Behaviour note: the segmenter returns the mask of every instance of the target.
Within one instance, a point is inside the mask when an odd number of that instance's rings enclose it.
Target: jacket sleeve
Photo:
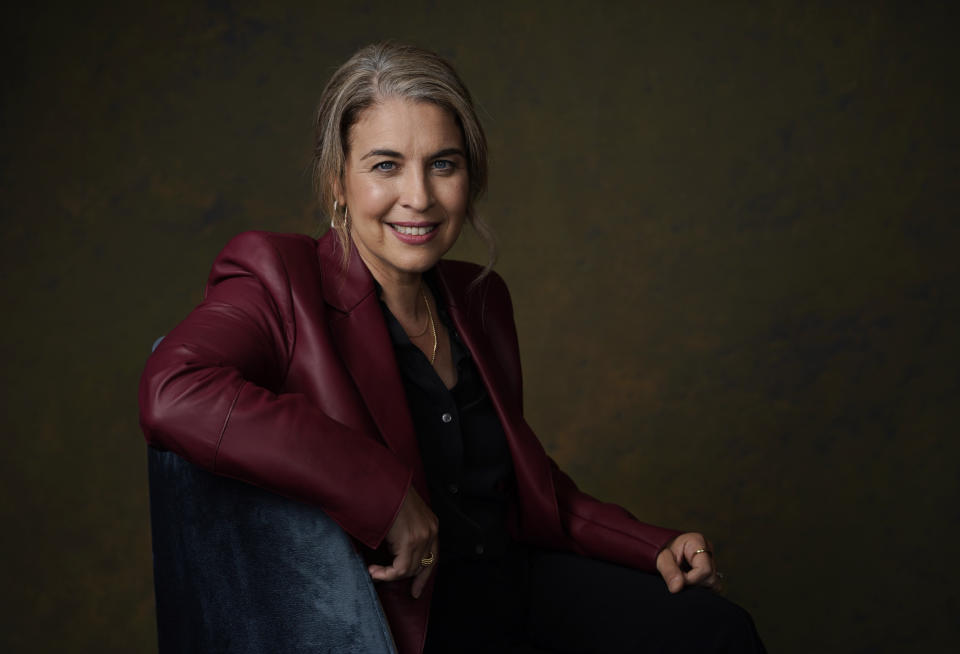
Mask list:
[[[601,501],[580,490],[574,482],[551,458],[549,462],[559,515],[570,549],[580,554],[648,571],[655,571],[657,554],[674,538],[682,532],[641,522],[621,506]],[[489,291],[494,314],[499,318],[487,330],[496,351],[505,353],[503,367],[512,387],[508,390],[515,395],[515,404],[522,413],[522,395],[521,372],[518,341],[509,291],[504,281],[492,272]]]
[[[656,559],[660,551],[682,532],[641,522],[621,506],[601,501],[579,490],[571,478],[551,460],[552,475],[562,522],[564,529],[571,539],[574,551],[580,554],[651,572],[656,571]]]
[[[172,451],[200,467],[323,508],[344,530],[367,546],[376,549],[391,526],[414,474],[373,434],[362,433],[331,418],[301,394],[281,392],[296,336],[289,282],[283,259],[267,233],[247,232],[233,239],[215,260],[204,301],[166,336],[148,360],[141,379],[139,395],[142,428],[149,445]]]

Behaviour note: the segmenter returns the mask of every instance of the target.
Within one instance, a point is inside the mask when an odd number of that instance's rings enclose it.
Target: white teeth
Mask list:
[[[391,227],[398,232],[405,235],[415,235],[417,236],[426,234],[432,231],[436,228],[436,225],[432,225],[427,227],[411,227],[391,224]]]

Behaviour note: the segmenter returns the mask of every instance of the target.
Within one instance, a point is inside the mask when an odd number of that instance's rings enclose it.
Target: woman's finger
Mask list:
[[[368,566],[368,572],[374,581],[393,581],[400,578],[399,571],[391,564],[390,566],[376,565],[372,565]]]
[[[411,576],[419,570],[419,558],[414,565],[415,550],[408,541],[398,545],[393,558],[389,566],[377,565],[369,565],[368,570],[372,578],[378,581],[393,581]]]
[[[416,574],[411,589],[411,593],[414,598],[419,598],[431,575],[437,562],[439,549],[438,540],[435,539],[429,546],[427,550],[419,561],[420,570]]]
[[[684,586],[684,576],[675,558],[675,555],[669,547],[661,551],[657,558],[656,564],[658,572],[660,573],[671,593],[678,593]]]
[[[684,547],[684,557],[691,568],[683,575],[687,585],[710,585],[715,572],[715,564],[712,546],[704,537],[700,543],[696,540],[689,540]]]
[[[414,578],[411,589],[411,594],[413,598],[418,599],[421,595],[423,590],[427,583],[432,572],[431,568],[423,568]]]
[[[415,568],[409,565],[408,559],[406,556],[402,562],[399,557],[395,557],[394,561],[389,566],[375,565],[368,566],[368,571],[371,577],[377,581],[394,581],[412,576],[416,570],[419,570],[419,565]]]
[[[709,564],[702,564],[692,568],[683,575],[686,585],[704,585],[709,586],[711,581],[714,577],[714,569],[712,562]]]
[[[425,565],[421,566],[420,570],[415,576],[411,588],[411,594],[416,600],[420,597],[429,580],[430,576],[433,574],[434,566],[436,563],[436,556],[434,553],[434,562],[429,565]]]

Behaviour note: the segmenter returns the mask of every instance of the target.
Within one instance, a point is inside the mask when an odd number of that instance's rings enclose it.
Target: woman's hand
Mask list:
[[[391,581],[415,576],[410,593],[415,598],[419,598],[435,564],[438,551],[438,518],[419,496],[415,489],[411,486],[408,491],[393,524],[387,533],[386,540],[395,557],[390,566],[370,565],[367,570],[375,581]],[[422,565],[420,561],[432,559],[430,565]]]
[[[700,585],[717,590],[720,590],[720,578],[716,570],[712,545],[702,534],[691,532],[679,535],[660,552],[656,560],[657,569],[665,581],[671,593],[677,593],[686,586]]]

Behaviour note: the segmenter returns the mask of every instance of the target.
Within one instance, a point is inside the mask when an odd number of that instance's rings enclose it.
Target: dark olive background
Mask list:
[[[588,3],[312,2],[299,7],[223,1],[5,9],[0,172],[2,230],[2,455],[0,459],[2,651],[153,651],[155,644],[144,446],[137,423],[136,387],[149,346],[197,303],[210,262],[230,236],[247,228],[315,233],[321,216],[311,202],[309,167],[312,111],[329,73],[360,45],[389,36],[431,47],[455,62],[481,106],[491,146],[492,186],[481,208],[501,237],[500,271],[512,288],[524,359],[527,415],[550,452],[591,493],[620,502],[647,521],[708,532],[729,578],[729,595],[751,611],[772,652],[944,651],[957,636],[958,455],[957,208],[958,153],[955,12],[931,3]],[[451,255],[482,261],[483,248],[470,236]]]

